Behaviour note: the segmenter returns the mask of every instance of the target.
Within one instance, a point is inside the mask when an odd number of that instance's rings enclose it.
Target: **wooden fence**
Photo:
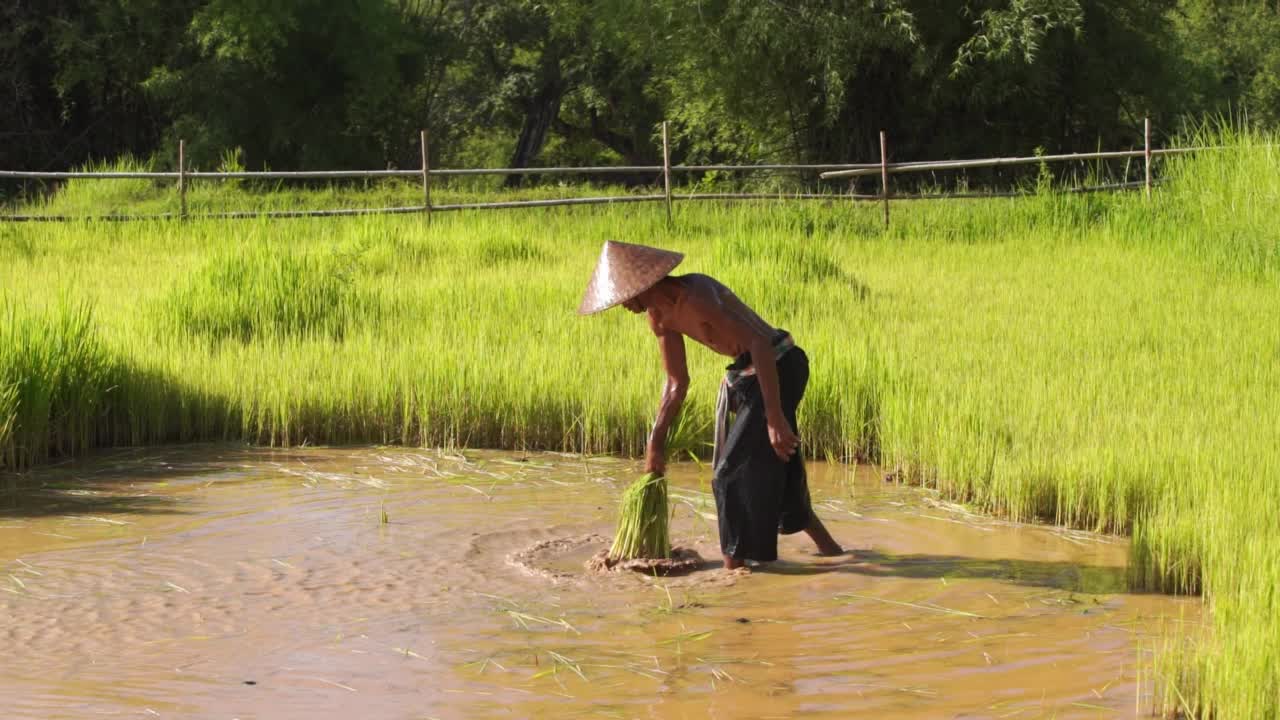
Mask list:
[[[664,202],[669,223],[672,219],[672,206],[675,201],[721,200],[824,200],[871,201],[883,203],[885,223],[889,223],[889,201],[1013,197],[1027,194],[1019,192],[987,192],[894,194],[890,184],[890,174],[1143,157],[1145,180],[1073,188],[1065,192],[1096,192],[1144,188],[1149,199],[1153,184],[1152,163],[1154,157],[1212,149],[1208,148],[1152,149],[1150,141],[1150,121],[1144,123],[1144,149],[1136,150],[941,161],[888,162],[888,137],[880,132],[880,162],[872,163],[724,165],[671,165],[667,123],[662,124],[663,165],[623,166],[443,169],[429,167],[429,134],[420,132],[421,168],[409,170],[269,171],[212,172],[187,170],[185,142],[180,140],[178,169],[170,172],[48,172],[0,171],[0,180],[133,179],[176,180],[180,212],[133,215],[74,216],[30,214],[0,214],[0,221],[24,222],[60,222],[86,220],[125,221],[155,219],[217,219],[318,217],[381,214],[426,214],[452,211],[652,202]],[[241,211],[189,214],[186,207],[189,179],[227,180],[240,179],[352,179],[357,178],[416,178],[422,182],[423,204],[397,207],[269,211]],[[466,176],[650,174],[662,179],[663,193],[531,200],[438,204],[431,201],[431,179]],[[880,189],[872,195],[849,192],[811,193],[673,193],[671,174],[714,172],[775,171],[815,173],[824,180],[880,175]]]

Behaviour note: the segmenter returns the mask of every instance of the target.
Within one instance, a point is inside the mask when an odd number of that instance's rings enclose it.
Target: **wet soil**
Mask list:
[[[588,570],[586,563],[607,546],[619,494],[640,468],[616,459],[374,448],[271,450],[202,446],[120,451],[31,473],[0,495],[0,686],[5,717],[357,718],[693,717],[1131,717],[1143,703],[1137,664],[1165,619],[1198,619],[1199,601],[1125,593],[1126,545],[1118,539],[989,520],[891,483],[870,468],[810,465],[815,508],[850,553],[820,558],[803,534],[780,539],[780,561],[732,573],[705,559],[678,575]],[[671,471],[672,539],[701,558],[719,558],[707,470],[679,466]]]
[[[611,557],[607,547],[601,548],[584,565],[589,570],[599,572],[621,571],[638,572],[646,575],[661,576],[672,576],[688,574],[695,571],[711,568],[711,563],[705,560],[695,550],[673,545],[670,558],[637,558],[622,560]]]

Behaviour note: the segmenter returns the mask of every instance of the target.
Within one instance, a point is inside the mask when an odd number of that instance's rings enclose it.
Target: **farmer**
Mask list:
[[[809,374],[807,356],[786,331],[771,327],[721,283],[704,274],[668,275],[684,259],[682,254],[639,245],[606,241],[578,311],[583,316],[621,304],[633,313],[646,312],[651,330],[657,337],[667,379],[646,452],[646,472],[664,473],[666,436],[684,401],[689,384],[684,335],[733,360],[722,383],[716,409],[716,441],[713,456],[713,489],[717,510],[720,542],[726,569],[742,568],[746,560],[765,562],[777,559],[777,535],[805,531],[825,556],[843,552],[811,509],[805,470],[795,429],[797,408],[805,390]],[[735,413],[730,427],[728,413]]]

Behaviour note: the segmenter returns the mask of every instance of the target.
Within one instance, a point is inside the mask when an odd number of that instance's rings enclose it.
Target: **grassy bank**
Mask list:
[[[899,205],[890,232],[883,231],[878,207],[834,204],[679,205],[673,229],[660,207],[631,206],[441,215],[429,226],[420,218],[0,226],[0,462],[12,468],[95,444],[213,438],[268,443],[377,442],[639,453],[662,381],[655,344],[641,321],[620,310],[584,320],[573,313],[602,241],[611,237],[681,249],[689,256],[681,270],[716,274],[772,321],[792,331],[812,357],[813,377],[800,419],[810,454],[871,459],[991,512],[1133,535],[1134,580],[1142,588],[1203,592],[1214,618],[1211,632],[1165,674],[1168,703],[1219,717],[1263,717],[1279,713],[1280,533],[1273,528],[1280,505],[1280,376],[1280,233],[1271,217],[1280,198],[1280,151],[1244,136],[1230,150],[1177,164],[1152,203],[1139,196],[1067,196]],[[721,358],[691,349],[694,387],[673,447],[704,454]]]

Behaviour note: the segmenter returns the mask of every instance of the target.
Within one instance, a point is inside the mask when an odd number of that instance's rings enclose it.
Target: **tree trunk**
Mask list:
[[[558,58],[554,56],[543,63],[543,82],[535,95],[527,102],[524,122],[509,164],[511,168],[529,168],[541,151],[545,144],[549,130],[558,117],[561,101],[565,88],[560,75]],[[524,175],[519,174],[508,175],[504,183],[505,187],[516,187],[522,184]]]

